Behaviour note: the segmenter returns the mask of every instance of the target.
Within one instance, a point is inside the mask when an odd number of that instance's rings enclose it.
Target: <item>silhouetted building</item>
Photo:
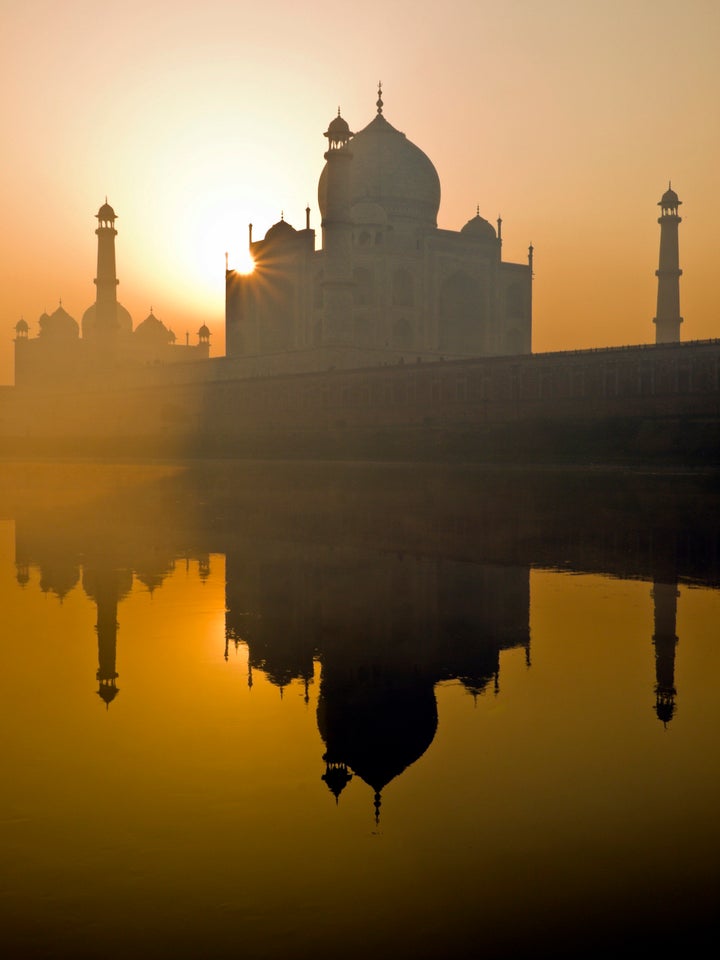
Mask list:
[[[112,376],[121,378],[136,368],[208,358],[210,331],[204,324],[198,332],[197,345],[177,344],[175,334],[151,312],[134,330],[131,315],[117,299],[117,285],[115,246],[115,211],[106,201],[98,210],[97,253],[96,300],[83,314],[81,327],[60,305],[52,314],[43,313],[39,319],[39,334],[31,339],[27,322],[22,318],[15,326],[15,382],[17,386],[81,385]]]
[[[658,279],[657,312],[654,321],[656,325],[656,343],[676,342],[680,341],[680,324],[684,321],[680,314],[679,279],[683,272],[679,268],[679,253],[678,228],[681,221],[677,211],[681,202],[669,183],[668,189],[658,204],[661,208],[661,215],[658,220],[661,230],[659,260],[659,267],[656,273]]]
[[[315,231],[311,229],[308,207],[305,228],[297,231],[283,218],[268,230],[263,240],[253,241],[251,224],[249,250],[256,267],[249,275],[228,269],[226,279],[226,347],[228,356],[239,359],[263,358],[263,372],[355,367],[390,362],[529,353],[531,349],[532,249],[527,265],[502,261],[501,219],[495,228],[477,212],[458,232],[437,228],[441,184],[434,166],[427,155],[386,120],[380,91],[375,118],[355,135],[338,112],[325,133],[329,144],[317,191],[322,221],[322,249],[315,251]]]

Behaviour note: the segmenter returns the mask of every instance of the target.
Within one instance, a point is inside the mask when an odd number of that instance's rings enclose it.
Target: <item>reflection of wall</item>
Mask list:
[[[0,392],[0,425],[21,450],[31,441],[43,451],[72,443],[85,451],[107,453],[122,440],[133,452],[235,454],[277,458],[340,455],[354,459],[485,460],[500,457],[523,463],[552,460],[558,456],[585,462],[599,456],[626,461],[718,462],[720,426],[720,341],[711,341],[575,352],[363,367],[352,371],[334,370],[331,356],[321,360],[325,372],[275,376],[263,367],[263,358],[250,358],[252,368],[238,376],[234,357],[195,365],[175,364],[136,368],[131,389],[107,384],[90,395],[77,390]],[[187,383],[187,365],[197,378]]]

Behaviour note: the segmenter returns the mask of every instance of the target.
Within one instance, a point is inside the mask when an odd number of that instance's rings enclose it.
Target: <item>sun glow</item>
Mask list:
[[[255,262],[249,250],[244,250],[235,257],[235,262],[234,269],[238,272],[245,275],[253,273],[255,269]]]

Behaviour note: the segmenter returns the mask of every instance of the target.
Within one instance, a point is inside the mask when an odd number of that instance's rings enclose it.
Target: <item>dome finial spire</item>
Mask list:
[[[378,115],[382,115],[383,110],[382,89],[382,83],[380,80],[378,83],[378,99],[376,103]]]

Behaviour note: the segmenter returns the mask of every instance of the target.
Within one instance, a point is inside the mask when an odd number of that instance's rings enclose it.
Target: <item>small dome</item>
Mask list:
[[[462,228],[460,232],[465,235],[485,239],[496,239],[496,232],[493,226],[486,220],[480,216],[478,211],[476,216],[467,222]]]
[[[283,218],[272,226],[271,226],[265,235],[265,241],[281,241],[296,236],[297,231],[287,222]]]
[[[352,136],[348,123],[342,118],[338,108],[338,114],[330,123],[327,131],[324,135],[332,143],[346,143]]]
[[[170,342],[171,338],[170,331],[152,312],[141,322],[135,330],[133,336],[146,342],[151,342],[160,344]]]
[[[198,331],[199,338],[204,339],[210,337],[210,331],[207,325],[203,324]]]
[[[670,182],[667,190],[663,195],[660,202],[657,204],[664,208],[675,208],[681,204],[677,194],[671,187]]]
[[[28,332],[29,327],[26,321],[22,318],[15,324],[15,329],[18,334],[23,334]]]
[[[40,327],[40,336],[58,338],[77,338],[79,335],[79,327],[76,321],[60,306],[49,316],[45,313],[41,316],[39,321]]]
[[[101,221],[113,221],[116,219],[116,215],[112,207],[106,201],[100,208],[96,216],[97,219]]]

